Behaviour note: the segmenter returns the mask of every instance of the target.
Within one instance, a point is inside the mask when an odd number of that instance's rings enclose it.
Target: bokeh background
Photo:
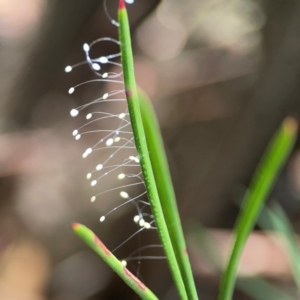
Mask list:
[[[128,9],[133,31],[133,40],[137,81],[152,99],[160,122],[185,230],[200,299],[217,299],[219,276],[200,252],[202,245],[194,240],[195,228],[201,224],[215,240],[224,260],[230,244],[230,234],[239,209],[237,204],[242,198],[264,149],[281,122],[287,115],[300,116],[300,2],[295,0],[184,0],[137,0]],[[137,299],[127,286],[90,250],[73,233],[70,225],[74,220],[92,228],[111,249],[121,243],[134,229],[130,223],[133,212],[130,206],[111,216],[104,226],[99,224],[99,216],[109,209],[114,196],[107,196],[94,204],[90,203],[91,188],[84,178],[90,166],[81,158],[83,150],[89,146],[89,141],[74,142],[71,133],[83,120],[70,118],[69,110],[92,99],[108,90],[109,86],[98,84],[84,86],[73,95],[67,93],[69,87],[94,77],[88,68],[81,68],[69,74],[64,73],[65,66],[83,60],[82,44],[104,36],[116,37],[117,31],[106,18],[102,0],[0,0],[0,245],[0,300],[62,300]],[[264,277],[297,298],[298,294],[294,284],[288,260],[281,243],[275,242],[271,232],[263,232],[258,229],[250,238],[241,263],[240,274],[248,278],[255,274]],[[277,201],[284,207],[297,232],[299,228],[300,158],[299,141],[280,176],[269,201]],[[141,266],[142,279],[156,292],[160,299],[178,299],[164,261],[144,261]],[[121,258],[137,248],[137,240],[132,240],[118,254]],[[100,55],[113,53],[117,50],[108,42],[99,49]],[[108,9],[114,17],[118,0],[108,0]],[[253,299],[243,291],[236,290],[235,299]],[[147,237],[148,241],[155,243],[157,237]],[[110,187],[118,182],[105,182]]]

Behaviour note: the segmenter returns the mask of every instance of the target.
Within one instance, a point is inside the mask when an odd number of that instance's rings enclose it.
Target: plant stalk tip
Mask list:
[[[79,223],[73,222],[72,225],[73,230],[75,230],[81,225]]]
[[[120,0],[119,5],[119,9],[126,9],[124,0]]]
[[[298,127],[298,123],[297,119],[291,116],[290,116],[288,117],[284,120],[284,121],[283,125],[285,130],[286,130],[291,133],[295,133],[297,131]]]

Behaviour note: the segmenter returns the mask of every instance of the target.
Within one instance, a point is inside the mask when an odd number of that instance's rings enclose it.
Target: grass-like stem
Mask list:
[[[231,300],[233,295],[234,288],[239,261],[249,235],[254,226],[266,200],[271,190],[275,183],[281,169],[288,157],[293,147],[296,138],[297,126],[297,122],[292,118],[290,117],[285,119],[280,129],[270,143],[255,173],[249,188],[243,200],[242,208],[237,220],[234,231],[235,237],[233,248],[226,268],[221,281],[219,296],[219,300]]]
[[[73,229],[76,234],[90,247],[103,259],[103,261],[107,263],[111,269],[119,275],[123,281],[139,295],[141,299],[146,300],[159,300],[150,289],[146,286],[135,276],[124,266],[122,264],[106,247],[96,235],[89,229],[86,226],[76,223],[73,224]]]
[[[122,65],[124,80],[126,95],[132,128],[134,136],[136,148],[138,153],[141,167],[146,188],[152,211],[158,231],[159,236],[162,243],[173,278],[181,299],[188,299],[185,287],[177,261],[169,234],[160,201],[150,159],[141,115],[137,90],[134,72],[133,61],[130,32],[127,12],[125,7],[124,0],[120,0],[119,17],[119,33]]]

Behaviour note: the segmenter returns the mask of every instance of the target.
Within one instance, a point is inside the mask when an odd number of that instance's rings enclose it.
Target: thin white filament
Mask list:
[[[111,189],[107,190],[96,195],[97,196],[110,192],[116,190],[123,188],[130,187],[130,186],[134,186],[142,184],[144,184],[144,182],[139,182],[137,183],[125,185]]]
[[[112,251],[111,250],[112,254],[114,252],[122,246],[132,238],[139,233],[144,230],[146,229],[144,228],[142,228],[140,229],[133,234],[118,246]]]
[[[106,217],[113,212],[125,205],[131,202],[132,202],[138,198],[146,194],[146,192],[143,192],[143,193],[133,198],[131,198],[125,202],[114,208],[110,211],[103,216]]]

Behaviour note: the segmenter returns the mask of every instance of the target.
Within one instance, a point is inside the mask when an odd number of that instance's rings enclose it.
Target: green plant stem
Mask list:
[[[73,224],[73,229],[77,235],[85,241],[85,243],[93,249],[109,266],[112,269],[123,279],[123,281],[139,295],[141,299],[148,300],[159,300],[148,287],[147,287],[135,276],[125,267],[121,263],[106,247],[94,233],[89,229],[86,226],[76,223]]]
[[[163,211],[176,257],[182,276],[189,299],[198,299],[197,293],[189,259],[179,214],[177,206],[175,194],[169,169],[166,155],[158,121],[152,105],[146,94],[140,89],[138,89],[140,107],[149,153],[152,166]]]
[[[160,239],[162,243],[173,278],[174,281],[180,295],[181,299],[188,299],[185,288],[172,245],[164,217],[157,190],[148,150],[146,139],[141,116],[137,91],[134,73],[133,60],[132,54],[130,32],[127,13],[123,0],[120,1],[119,18],[119,34],[121,46],[121,55],[125,88],[130,118],[134,136],[136,148],[138,153],[141,167],[146,188],[150,203],[156,226],[157,226]]]
[[[265,201],[271,190],[283,165],[291,151],[295,141],[297,128],[297,124],[295,120],[291,118],[287,118],[276,135],[272,140],[257,169],[249,189],[246,194],[242,204],[242,209],[239,215],[235,228],[235,235],[236,235],[232,252],[229,261],[222,278],[219,296],[219,300],[230,300],[232,299],[238,264],[247,239],[256,221]]]
[[[222,269],[222,250],[220,246],[213,237],[207,229],[202,226],[197,220],[190,222],[187,239],[188,239],[195,249],[199,249],[199,253],[201,253],[206,262],[208,262],[213,269],[216,273],[220,273]],[[237,278],[237,288],[255,300],[296,300],[285,291],[280,289],[259,276],[244,278]]]

